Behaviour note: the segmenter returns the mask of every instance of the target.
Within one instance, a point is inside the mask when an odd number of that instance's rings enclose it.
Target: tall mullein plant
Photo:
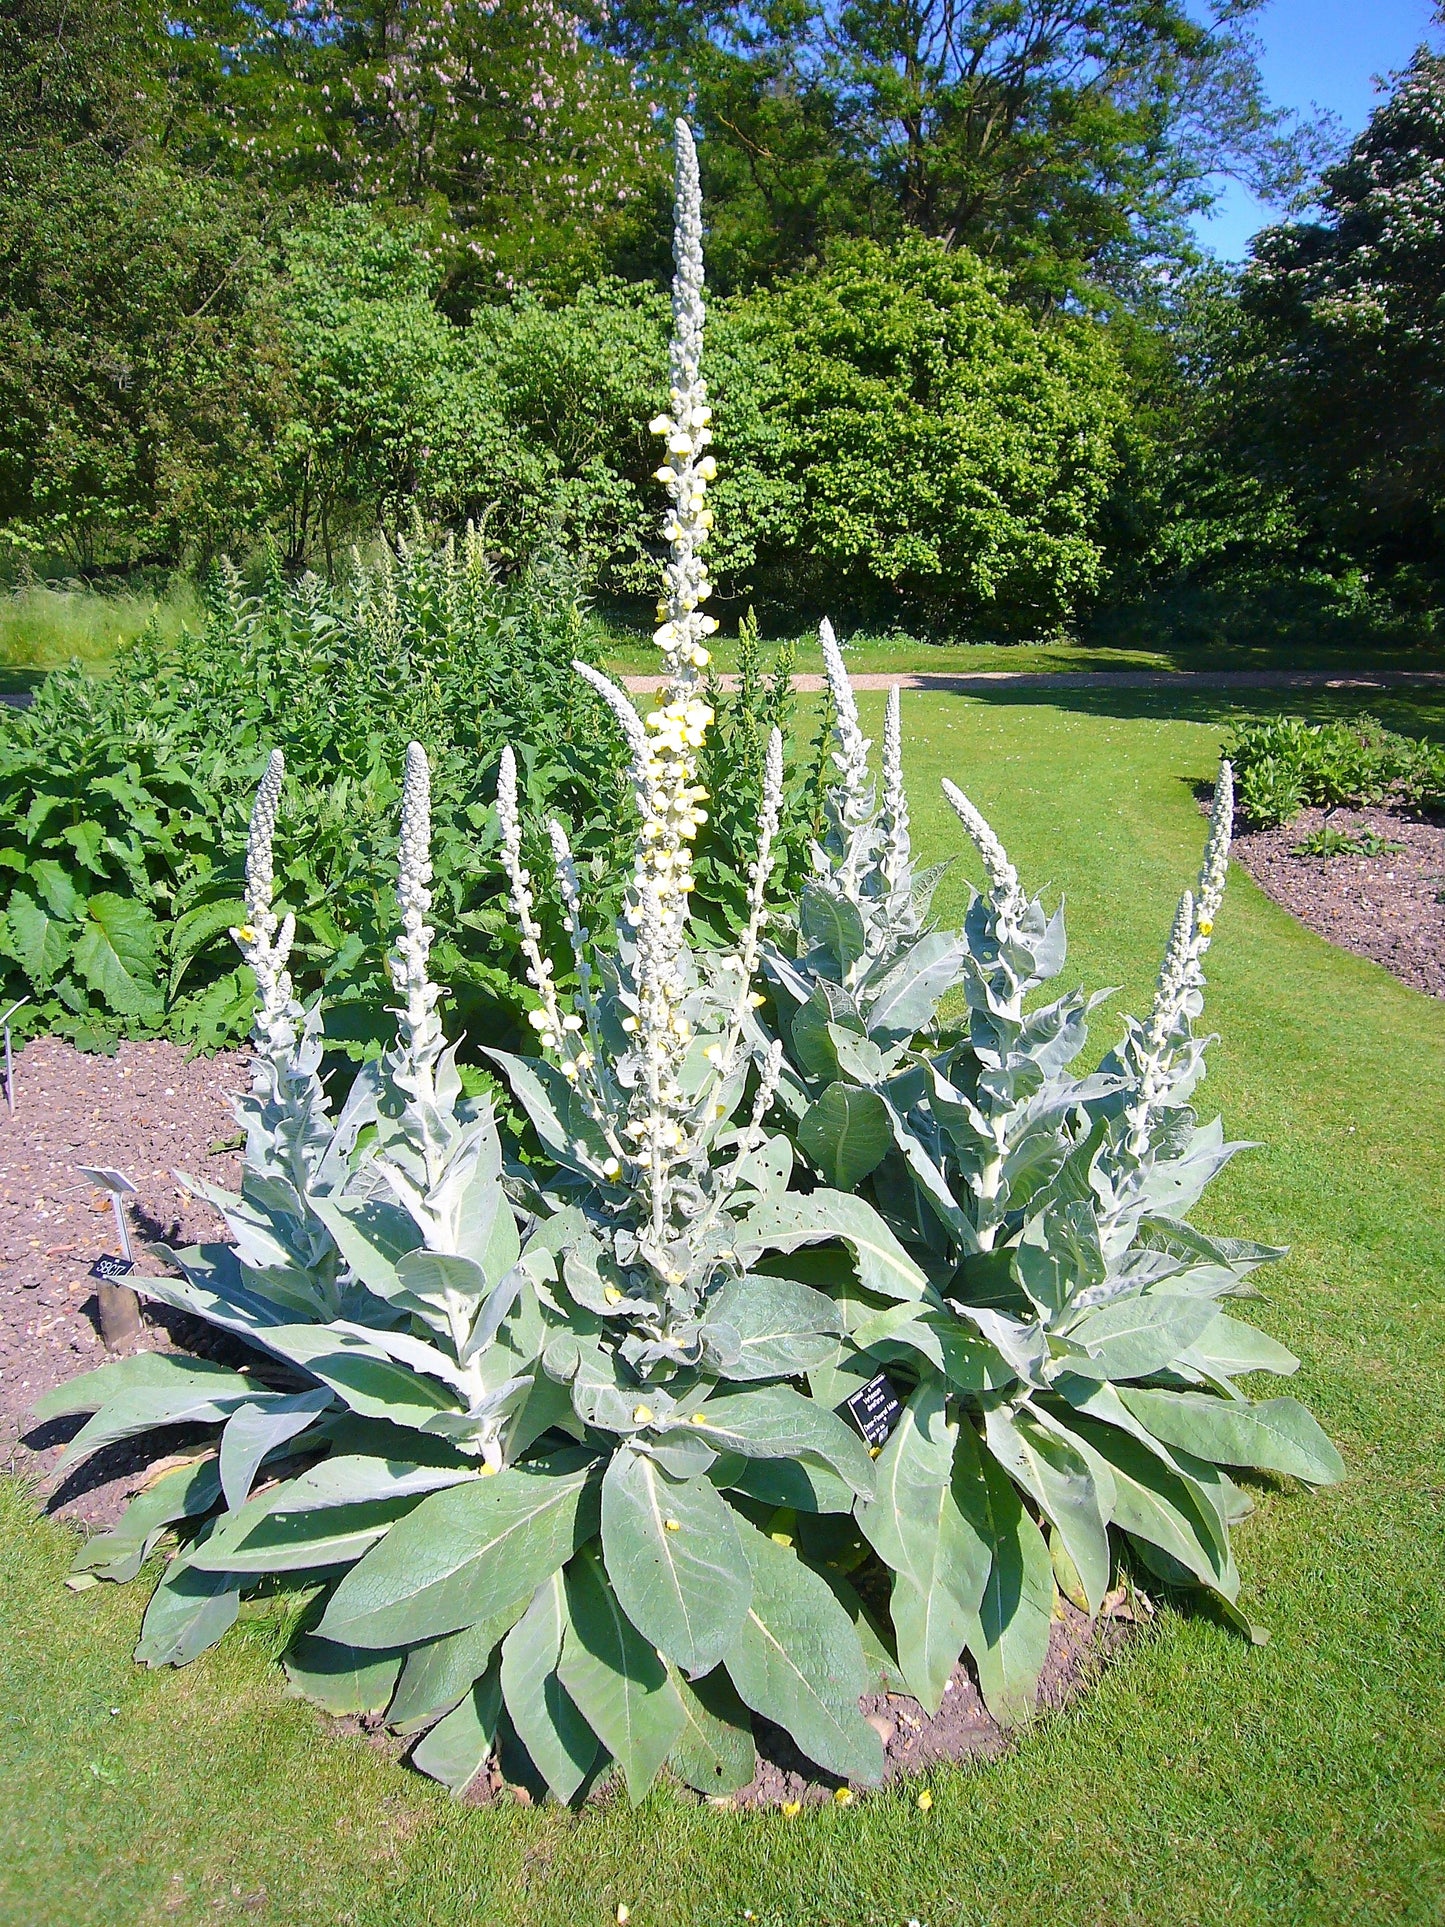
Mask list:
[[[897,804],[882,811],[841,658],[824,635],[838,721],[835,782],[815,904],[835,906],[831,928],[804,916],[796,945],[768,949],[774,1023],[788,1055],[781,1083],[797,1148],[830,1183],[847,1171],[930,1279],[916,1301],[845,1316],[855,1352],[884,1363],[906,1395],[905,1418],[879,1458],[880,1499],[859,1510],[860,1526],[891,1572],[891,1610],[900,1670],[923,1702],[936,1705],[961,1646],[970,1652],[991,1707],[1005,1719],[1027,1710],[1046,1653],[1055,1587],[1097,1611],[1113,1576],[1120,1543],[1167,1582],[1210,1589],[1233,1614],[1239,1586],[1228,1530],[1249,1506],[1226,1468],[1264,1467],[1318,1483],[1340,1476],[1340,1458],[1303,1406],[1281,1397],[1253,1406],[1233,1381],[1248,1370],[1293,1371],[1298,1361],[1220,1306],[1272,1250],[1199,1232],[1183,1216],[1233,1148],[1187,1109],[1202,1068],[1202,968],[1227,870],[1230,772],[1222,771],[1199,888],[1181,903],[1149,1021],[1126,1020],[1125,1043],[1088,1077],[1075,1075],[1091,1005],[1079,991],[1039,1005],[1032,995],[1065,966],[1064,920],[1028,894],[994,829],[954,784],[943,787],[985,871],[957,934],[891,921],[875,938],[885,982],[914,997],[915,1024],[894,1030],[894,997],[869,996],[869,906],[908,900],[910,855],[884,822],[906,820]],[[885,724],[884,797],[902,796],[895,691]],[[951,989],[967,1006],[962,1024],[939,1022],[938,1002]],[[1005,1574],[1012,1605],[999,1611]]]
[[[673,504],[662,529],[670,548],[656,637],[667,676],[659,705],[642,719],[616,685],[585,663],[575,667],[613,709],[627,744],[639,831],[615,954],[598,949],[584,918],[576,870],[562,825],[548,825],[578,987],[573,1008],[561,1008],[552,960],[542,953],[530,874],[523,864],[515,758],[505,750],[497,789],[503,853],[531,984],[539,1001],[530,1019],[547,1054],[544,1069],[499,1057],[564,1170],[559,1196],[590,1184],[621,1278],[613,1297],[632,1324],[625,1354],[651,1367],[698,1361],[698,1311],[729,1263],[728,1200],[759,1144],[777,1073],[778,1053],[762,1054],[746,1125],[739,1135],[731,1126],[755,1058],[754,988],[783,789],[782,742],[775,729],[768,744],[746,923],[733,952],[701,962],[688,942],[693,843],[706,815],[696,765],[713,713],[701,694],[715,620],[701,608],[711,592],[702,555],[712,521],[706,490],[716,473],[700,359],[704,326],[701,216],[695,152],[689,130],[679,121],[676,138],[677,204],[670,408],[650,425],[666,444],[667,460],[658,472]],[[537,1097],[549,1089],[554,1101],[540,1112]],[[577,1128],[558,1131],[563,1116]]]

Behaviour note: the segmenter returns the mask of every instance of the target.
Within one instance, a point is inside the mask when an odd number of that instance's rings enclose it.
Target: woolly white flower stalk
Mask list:
[[[686,121],[675,122],[675,166],[673,330],[670,352],[670,408],[652,421],[649,428],[666,442],[667,460],[656,472],[673,502],[662,531],[671,546],[655,640],[662,650],[667,670],[669,704],[685,701],[697,690],[698,674],[711,660],[704,639],[716,631],[716,620],[700,611],[712,591],[701,556],[713,518],[706,504],[706,488],[716,475],[715,459],[705,452],[711,442],[711,411],[700,369],[704,322],[701,199],[695,145]]]
[[[830,791],[827,805],[832,827],[823,849],[814,851],[814,867],[849,901],[861,906],[861,882],[875,856],[870,835],[876,816],[875,787],[869,768],[870,741],[862,733],[854,691],[831,624],[826,618],[820,623],[819,638],[825,673],[835,711],[833,760],[841,780]]]
[[[1015,922],[1026,904],[1017,873],[1001,842],[985,818],[955,784],[945,778],[942,782],[943,793],[977,850],[983,864],[1000,922]]]
[[[402,804],[397,893],[402,928],[388,961],[393,985],[399,999],[396,1067],[429,1082],[436,1062],[445,1047],[445,1036],[435,1010],[441,991],[428,977],[429,952],[435,931],[425,922],[432,905],[430,846],[430,772],[423,746],[414,741],[407,746]]]
[[[1227,760],[1221,764],[1211,808],[1210,827],[1196,893],[1186,891],[1181,898],[1160,969],[1153,1006],[1133,1055],[1134,1089],[1125,1110],[1128,1150],[1135,1156],[1142,1156],[1147,1147],[1150,1118],[1165,1100],[1182,1063],[1193,1060],[1187,1026],[1202,1006],[1203,958],[1208,949],[1227,879],[1234,810],[1233,771]]]
[[[880,822],[882,845],[879,861],[880,876],[893,918],[903,934],[913,934],[918,920],[911,902],[896,901],[907,892],[911,879],[911,844],[909,811],[902,767],[901,692],[897,684],[890,689],[886,705],[882,753],[883,775],[883,806]]]
[[[751,988],[760,960],[762,938],[768,919],[766,891],[776,860],[774,846],[780,822],[784,788],[783,738],[776,726],[770,733],[766,755],[756,854],[750,875],[748,895],[749,917],[736,955],[724,961],[738,976],[738,990],[726,1042],[718,1048],[716,1062],[720,1077],[726,1078],[734,1067],[749,1011],[759,1000]]]
[[[553,982],[553,964],[541,951],[542,930],[535,917],[530,874],[522,861],[516,763],[510,744],[501,753],[497,788],[497,807],[502,836],[502,863],[507,874],[514,911],[521,935],[527,978],[539,996],[541,1008],[530,1015],[543,1047],[555,1049],[567,1033]]]
[[[279,927],[273,908],[274,878],[273,844],[285,767],[281,750],[271,754],[256,795],[249,826],[246,860],[246,922],[230,932],[255,976],[257,996],[253,1029],[253,1046],[257,1060],[253,1076],[254,1089],[271,1088],[262,1061],[281,1069],[288,1068],[302,1018],[286,966],[294,937],[294,918],[289,913]]]

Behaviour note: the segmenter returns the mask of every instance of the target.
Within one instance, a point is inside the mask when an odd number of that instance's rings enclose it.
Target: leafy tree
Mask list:
[[[728,266],[734,275],[799,262],[828,233],[886,232],[889,216],[1007,266],[1042,300],[1057,300],[1094,282],[1130,287],[1140,263],[1154,255],[1187,253],[1186,219],[1213,199],[1220,174],[1236,174],[1270,197],[1296,189],[1317,157],[1320,130],[1267,105],[1247,24],[1264,0],[1217,0],[1201,22],[1181,0],[853,0],[842,6],[783,0],[760,6],[682,6],[671,0],[624,0],[613,15],[616,42],[679,92],[693,88],[709,138],[702,153]]]
[[[67,149],[9,157],[0,194],[0,514],[10,546],[62,551],[81,567],[109,561],[174,560],[186,550],[203,556],[255,524],[275,481],[274,447],[287,407],[289,375],[278,329],[262,211],[237,187],[192,176],[144,156],[109,160],[102,145],[87,140]]]
[[[1259,236],[1242,287],[1242,330],[1230,379],[1237,393],[1229,431],[1249,472],[1293,500],[1320,553],[1387,571],[1420,570],[1438,583],[1440,540],[1445,531],[1445,319],[1440,302],[1445,268],[1445,57],[1422,47],[1341,163],[1324,174],[1320,219],[1273,228]]]
[[[300,186],[427,209],[433,240],[459,286],[494,297],[520,280],[572,286],[604,264],[641,215],[652,215],[648,195],[656,173],[649,108],[627,68],[595,43],[584,12],[547,0],[198,0],[176,9],[187,30],[193,90],[205,107],[185,132],[189,150],[285,189]]]

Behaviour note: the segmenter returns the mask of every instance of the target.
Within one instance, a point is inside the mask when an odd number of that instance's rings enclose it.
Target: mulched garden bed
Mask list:
[[[182,1244],[215,1238],[224,1228],[210,1207],[182,1193],[174,1169],[235,1189],[240,1175],[231,1097],[246,1081],[243,1054],[189,1060],[183,1049],[164,1043],[123,1043],[114,1059],[84,1054],[56,1039],[38,1039],[15,1060],[16,1117],[0,1113],[0,1462],[34,1481],[47,1510],[92,1530],[112,1526],[149,1467],[187,1441],[177,1430],[98,1453],[54,1491],[48,1483],[53,1462],[81,1423],[73,1417],[34,1427],[28,1412],[42,1392],[106,1361],[90,1264],[117,1245],[109,1201],[74,1173],[78,1164],[118,1167],[139,1187],[128,1216],[140,1274],[165,1269],[143,1241]],[[862,1707],[883,1738],[890,1782],[943,1763],[983,1762],[1005,1749],[1009,1737],[989,1715],[970,1670],[961,1661],[936,1716],[904,1694],[870,1694]],[[1066,1603],[1055,1620],[1037,1699],[1041,1709],[1061,1706],[1084,1690],[1147,1603],[1120,1588],[1095,1624]],[[757,1777],[723,1805],[797,1807],[853,1797],[843,1783],[811,1766],[781,1730],[759,1720]],[[215,1356],[225,1339],[200,1323],[151,1304],[139,1348],[180,1348]],[[505,1758],[474,1781],[469,1800],[531,1799],[534,1791],[504,1780]],[[329,1722],[339,1730],[365,1731],[374,1743],[400,1755],[404,1745],[370,1719]],[[616,1797],[610,1778],[593,1797]]]
[[[1305,810],[1286,826],[1238,835],[1232,853],[1265,892],[1307,926],[1339,946],[1377,962],[1407,984],[1434,997],[1445,997],[1445,828],[1387,808]],[[1325,858],[1296,855],[1293,848],[1325,825],[1356,838],[1365,830],[1404,849],[1375,857],[1346,855]]]
[[[143,1246],[150,1239],[183,1245],[217,1237],[224,1227],[209,1205],[183,1195],[173,1169],[234,1189],[239,1182],[238,1131],[229,1100],[246,1082],[245,1058],[238,1053],[191,1061],[183,1049],[165,1042],[122,1043],[115,1058],[83,1054],[60,1040],[31,1041],[15,1060],[16,1116],[0,1105],[0,1464],[40,1482],[79,1424],[73,1417],[34,1428],[29,1409],[46,1390],[105,1362],[95,1285],[87,1270],[102,1254],[116,1254],[118,1240],[108,1198],[76,1174],[76,1165],[116,1167],[139,1187],[128,1214],[138,1273],[161,1274],[166,1266]],[[42,1491],[52,1510],[94,1529],[115,1524],[138,1472],[181,1438],[172,1430],[160,1449],[142,1442],[110,1448],[79,1467],[58,1492]],[[146,1334],[131,1349],[175,1347],[216,1355],[217,1336],[199,1322],[148,1304]]]

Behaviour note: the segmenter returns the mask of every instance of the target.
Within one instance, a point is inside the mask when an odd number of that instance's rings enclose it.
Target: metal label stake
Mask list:
[[[19,1010],[29,1002],[26,996],[11,1006],[0,1020],[3,1032],[5,1096],[10,1116],[15,1115],[15,1103],[11,1027],[11,1021]]]
[[[113,1350],[140,1335],[143,1329],[139,1300],[134,1289],[123,1281],[134,1268],[134,1257],[123,1205],[123,1197],[137,1195],[137,1187],[123,1174],[111,1168],[76,1167],[78,1174],[108,1193],[123,1253],[119,1260],[102,1257],[90,1270],[96,1280],[102,1335],[107,1348]]]

